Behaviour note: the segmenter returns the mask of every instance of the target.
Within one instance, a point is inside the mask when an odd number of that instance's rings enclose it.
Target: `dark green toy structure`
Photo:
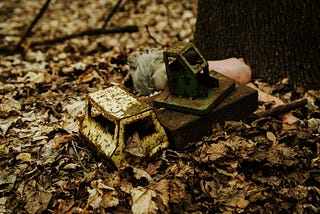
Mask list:
[[[167,50],[164,53],[164,60],[168,79],[169,91],[166,97],[157,98],[154,102],[154,106],[161,107],[178,111],[201,115],[207,114],[211,110],[231,91],[234,89],[235,85],[234,81],[227,79],[219,79],[214,71],[209,72],[208,65],[206,60],[192,43],[182,42],[177,42]]]
[[[219,87],[219,82],[216,78],[209,76],[208,64],[207,62],[195,46],[191,43],[181,42],[177,42],[166,51],[164,53],[164,60],[168,77],[169,88],[172,93],[176,95],[180,95],[186,97],[191,97],[195,98],[208,96],[208,88]]]

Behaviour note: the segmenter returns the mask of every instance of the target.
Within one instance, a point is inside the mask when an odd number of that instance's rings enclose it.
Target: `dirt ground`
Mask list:
[[[308,100],[307,105],[292,112],[301,121],[290,125],[272,117],[263,117],[252,122],[228,121],[213,126],[212,135],[204,137],[190,148],[182,151],[166,149],[151,159],[143,161],[140,167],[128,167],[120,171],[115,171],[95,157],[81,140],[79,133],[80,122],[84,116],[85,96],[89,93],[114,85],[119,85],[134,93],[131,85],[121,85],[129,70],[127,59],[131,52],[153,48],[163,49],[179,40],[192,42],[197,10],[197,2],[190,0],[128,0],[123,2],[107,24],[106,29],[123,28],[124,32],[78,37],[48,45],[48,40],[101,27],[116,2],[109,0],[88,1],[54,0],[50,5],[23,44],[24,51],[13,54],[0,52],[0,213],[319,213],[320,191],[319,187],[320,117],[320,92],[293,87],[285,81],[272,86],[260,80],[252,80],[256,86],[288,102],[304,97]],[[0,1],[0,47],[14,47],[46,1],[16,1]],[[125,32],[125,26],[138,26],[138,32]],[[268,104],[260,104],[259,110],[264,110]],[[38,46],[35,42],[45,43]]]

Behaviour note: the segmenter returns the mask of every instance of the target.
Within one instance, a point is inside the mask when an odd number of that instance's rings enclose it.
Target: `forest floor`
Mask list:
[[[107,165],[97,160],[82,142],[79,133],[80,122],[84,116],[85,96],[89,93],[114,85],[121,84],[128,71],[127,58],[131,52],[153,48],[165,48],[178,40],[191,41],[195,27],[197,8],[196,1],[161,0],[128,0],[123,2],[107,24],[106,29],[131,25],[138,25],[138,32],[130,33],[125,32],[79,37],[52,44],[37,45],[33,43],[100,27],[116,3],[111,0],[88,1],[57,0],[52,2],[23,44],[24,52],[13,54],[0,53],[0,213],[242,213],[319,213],[320,191],[319,187],[320,117],[320,91],[297,89],[283,82],[272,86],[260,80],[253,80],[257,86],[287,102],[304,97],[308,99],[307,105],[292,112],[301,120],[291,126],[271,117],[261,118],[250,123],[239,121],[227,121],[213,126],[212,135],[204,137],[191,148],[181,151],[166,149],[150,160],[141,163],[141,167],[128,167],[120,171],[114,171]],[[0,1],[0,47],[14,47],[45,1],[37,1]],[[259,109],[264,109],[265,105],[260,104]],[[132,92],[132,86],[127,89]]]

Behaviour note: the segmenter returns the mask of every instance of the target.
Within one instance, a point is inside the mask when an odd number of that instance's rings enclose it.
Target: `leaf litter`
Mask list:
[[[320,91],[294,90],[285,80],[273,87],[258,79],[254,83],[261,89],[288,101],[304,97],[308,98],[308,104],[304,107],[293,111],[294,115],[300,119],[299,123],[290,125],[282,123],[274,118],[261,118],[250,123],[230,121],[214,125],[210,136],[205,136],[188,149],[181,151],[176,151],[171,148],[165,150],[153,158],[143,162],[139,168],[128,167],[122,171],[116,171],[107,163],[101,162],[87,149],[79,135],[79,124],[84,115],[85,98],[86,94],[106,87],[112,84],[118,84],[133,93],[133,86],[123,82],[128,72],[127,59],[130,53],[148,48],[166,48],[156,44],[144,30],[147,24],[150,32],[158,41],[167,46],[178,40],[192,41],[196,12],[196,1],[149,1],[143,0],[124,2],[110,22],[110,26],[137,24],[140,32],[84,37],[68,40],[62,43],[30,49],[24,54],[0,55],[0,213],[204,213],[276,213],[281,212],[304,213],[318,213],[320,192],[319,187],[320,144],[319,140],[320,128]],[[112,8],[113,0],[99,1],[55,1],[35,28],[31,39],[41,40],[56,37],[102,24],[105,13]],[[18,1],[7,1],[0,4],[14,13],[1,13],[1,33],[9,32],[0,43],[6,45],[17,42],[24,29],[22,25],[28,25],[39,9],[39,4],[29,2],[25,5]]]

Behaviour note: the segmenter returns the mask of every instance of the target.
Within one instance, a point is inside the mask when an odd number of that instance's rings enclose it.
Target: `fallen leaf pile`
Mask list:
[[[128,72],[127,58],[131,52],[155,47],[164,48],[178,40],[191,41],[196,20],[197,4],[193,1],[151,0],[129,0],[122,3],[106,27],[132,25],[137,25],[140,31],[136,33],[123,33],[81,37],[55,44],[27,48],[24,53],[12,55],[0,54],[0,213],[185,213],[319,213],[320,189],[319,153],[320,145],[320,91],[294,90],[286,81],[272,87],[259,79],[255,83],[258,87],[286,101],[305,97],[309,100],[306,107],[292,111],[300,120],[298,124],[287,125],[274,118],[261,118],[250,123],[238,121],[227,121],[213,126],[212,135],[206,136],[183,151],[177,151],[172,148],[164,150],[151,159],[142,162],[140,168],[128,167],[120,171],[115,171],[109,164],[96,159],[94,154],[89,151],[79,134],[80,122],[84,114],[85,98],[86,94],[113,85],[120,85],[133,93],[133,88],[130,84],[123,84]],[[101,26],[115,2],[110,0],[88,1],[66,1],[58,0],[52,2],[26,42],[43,40]],[[0,46],[15,45],[41,7],[38,1],[2,1],[0,5]],[[267,106],[260,104],[260,110]],[[151,36],[147,33],[146,25]]]

